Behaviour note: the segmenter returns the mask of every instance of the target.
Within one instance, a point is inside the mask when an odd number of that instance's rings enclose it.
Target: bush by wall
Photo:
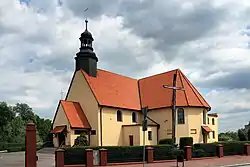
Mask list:
[[[104,148],[108,150],[108,156],[107,154],[108,163],[112,163],[133,162],[142,162],[143,160],[143,146],[115,146],[95,147],[82,147],[78,146],[80,147],[64,148],[65,152],[65,165],[85,164],[86,162],[86,156],[85,149],[90,148],[94,150],[99,150],[100,148]],[[160,145],[158,146],[152,146],[154,149],[154,159],[157,160],[164,160],[173,159],[177,157],[175,156],[181,152],[177,150],[171,145]]]
[[[196,157],[204,157],[202,156],[211,157],[216,156],[216,147],[217,143],[197,143],[199,144],[194,144],[193,147],[193,156]]]
[[[25,149],[25,144],[23,143],[6,143],[0,142],[0,150],[7,150],[9,152],[13,152],[24,151]]]
[[[193,138],[191,137],[181,137],[179,142],[180,148],[181,149],[183,150],[184,148],[184,146],[193,146]]]
[[[163,144],[174,145],[175,144],[173,139],[169,138],[165,138],[167,139],[163,139],[159,141],[160,146],[161,145]]]

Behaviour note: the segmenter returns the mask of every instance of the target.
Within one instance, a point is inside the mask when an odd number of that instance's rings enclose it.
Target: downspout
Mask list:
[[[103,134],[102,136],[103,131],[102,128],[103,130],[102,125],[102,112],[103,106],[101,106],[100,109],[100,134],[101,146],[103,146]]]

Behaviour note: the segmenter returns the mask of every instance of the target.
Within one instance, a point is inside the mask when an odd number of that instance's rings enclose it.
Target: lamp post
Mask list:
[[[173,86],[163,85],[163,89],[164,88],[172,89],[173,90],[172,99],[172,138],[175,143],[176,141],[175,136],[176,136],[175,132],[176,134],[176,90],[184,90],[184,88],[176,87],[176,79],[177,75],[175,74],[174,73],[173,80]]]

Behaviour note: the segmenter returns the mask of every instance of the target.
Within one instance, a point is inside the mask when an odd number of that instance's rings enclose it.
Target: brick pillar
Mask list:
[[[94,159],[93,154],[93,150],[91,149],[87,149],[85,150],[86,152],[86,167],[93,167],[93,157]]]
[[[185,146],[184,149],[184,157],[186,160],[187,161],[192,159],[192,147],[190,146]]]
[[[217,156],[220,158],[224,156],[223,151],[223,145],[222,144],[218,144],[217,146],[216,144],[216,148]]]
[[[154,161],[154,151],[153,147],[147,147],[146,150],[146,156],[147,160],[146,158],[147,163],[153,163]]]
[[[100,160],[100,166],[107,166],[108,161],[107,160],[107,149],[101,148],[100,150],[99,148]]]
[[[57,149],[55,153],[55,167],[64,167],[64,150],[62,149]]]
[[[25,167],[36,167],[37,156],[36,155],[36,127],[34,123],[31,122],[27,124],[26,129],[25,146]]]
[[[249,156],[250,154],[250,144],[245,143],[244,146],[244,155],[245,155]]]

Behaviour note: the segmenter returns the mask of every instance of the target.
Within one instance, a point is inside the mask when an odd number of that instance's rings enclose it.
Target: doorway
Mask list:
[[[65,135],[63,133],[59,133],[58,136],[59,144],[59,148],[62,144],[65,145]]]
[[[208,137],[207,133],[202,132],[204,133],[202,133],[203,139],[203,143],[207,143],[207,137]]]
[[[129,145],[131,146],[135,145],[133,143],[133,135],[129,135]]]

